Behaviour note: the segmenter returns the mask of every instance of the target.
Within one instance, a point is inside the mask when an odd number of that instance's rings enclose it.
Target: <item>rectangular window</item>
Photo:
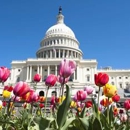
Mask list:
[[[119,84],[120,88],[122,88],[122,83]]]
[[[91,81],[90,80],[90,76],[87,76],[87,82]]]

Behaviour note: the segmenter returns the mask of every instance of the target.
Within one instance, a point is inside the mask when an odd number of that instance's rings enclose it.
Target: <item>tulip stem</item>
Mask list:
[[[63,100],[64,92],[64,88],[65,78],[63,78],[63,82],[61,86],[62,88],[62,92],[61,103]]]
[[[45,103],[44,116],[46,115],[46,108],[47,102],[47,98],[49,87],[48,85],[47,87],[46,96]]]
[[[98,108],[97,113],[97,118],[99,118],[99,103],[100,91],[100,86],[99,88],[98,95],[98,99],[97,110]]]
[[[108,96],[108,100],[107,109],[107,115],[108,125],[109,123],[109,98]]]
[[[99,86],[98,97],[98,106],[97,106],[99,110],[99,102],[100,92],[100,88]]]
[[[64,96],[64,84],[62,84],[62,95],[61,99],[62,101],[62,97]]]

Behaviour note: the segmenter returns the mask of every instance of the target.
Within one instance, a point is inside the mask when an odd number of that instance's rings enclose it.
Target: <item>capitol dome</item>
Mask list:
[[[73,58],[82,59],[82,52],[79,47],[79,43],[73,31],[66,25],[65,26],[64,20],[64,16],[62,14],[62,9],[60,6],[59,11],[59,12],[57,16],[57,22],[56,24],[52,26],[46,31],[45,36],[40,43],[40,47],[36,53],[37,58],[44,58],[48,59],[55,58]]]

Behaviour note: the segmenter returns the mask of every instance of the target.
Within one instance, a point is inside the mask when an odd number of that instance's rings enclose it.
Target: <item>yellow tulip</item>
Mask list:
[[[0,111],[2,109],[2,105],[0,105]]]
[[[64,100],[66,97],[65,96],[61,96],[60,98],[59,96],[59,104],[61,104]]]
[[[6,90],[4,90],[2,94],[3,97],[5,98],[9,98],[11,94],[12,93]]]
[[[110,98],[117,94],[117,90],[116,86],[110,84],[106,84],[103,88],[103,92],[105,96]]]
[[[77,105],[77,103],[73,101],[71,101],[70,107],[73,108],[75,108]]]

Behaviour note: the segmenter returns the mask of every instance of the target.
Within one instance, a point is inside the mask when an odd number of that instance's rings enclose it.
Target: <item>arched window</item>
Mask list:
[[[51,96],[57,96],[57,92],[56,91],[52,91]]]
[[[39,96],[44,96],[44,91],[40,91],[39,94]]]
[[[17,77],[17,82],[21,81],[20,80],[20,77]]]
[[[111,82],[112,85],[114,85],[114,82]]]
[[[91,81],[90,80],[90,76],[88,74],[87,76],[86,79],[87,77],[87,82]]]

